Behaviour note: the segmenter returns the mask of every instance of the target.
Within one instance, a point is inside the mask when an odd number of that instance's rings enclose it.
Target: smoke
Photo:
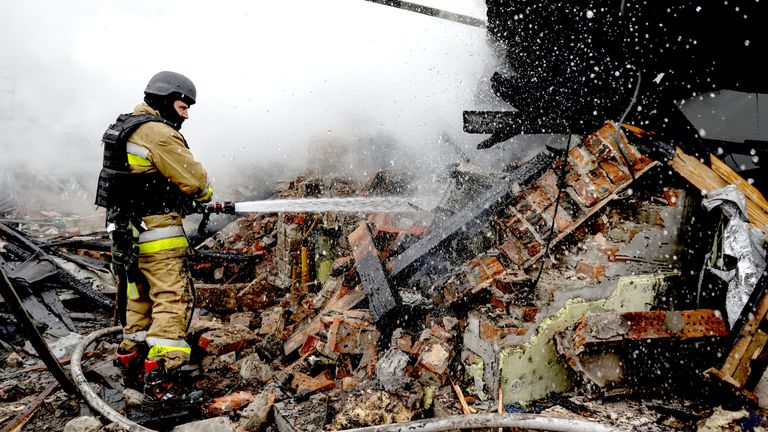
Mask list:
[[[91,2],[83,0],[50,2],[3,2],[0,6],[0,116],[0,169],[23,166],[55,175],[74,175],[95,180],[101,163],[100,136],[119,113],[131,111],[141,100],[146,81],[158,70],[175,70],[192,78],[198,89],[198,100],[182,130],[198,160],[202,161],[217,184],[232,185],[256,178],[260,181],[286,179],[326,158],[322,155],[342,149],[341,160],[350,174],[367,175],[381,168],[415,170],[426,176],[433,175],[447,163],[460,160],[455,151],[438,138],[445,133],[472,157],[480,156],[473,146],[483,138],[462,133],[462,110],[479,108],[478,87],[496,65],[484,30],[358,0],[257,2],[235,1],[218,3],[174,1]],[[428,5],[485,19],[485,7],[481,1],[433,0]]]

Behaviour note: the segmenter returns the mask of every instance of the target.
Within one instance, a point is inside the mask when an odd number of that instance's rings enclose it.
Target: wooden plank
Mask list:
[[[713,172],[714,171],[722,178],[728,182],[735,185],[749,200],[753,201],[761,208],[768,213],[768,202],[761,192],[737,173],[726,164],[714,155],[710,155],[710,161]]]
[[[20,431],[23,427],[34,415],[40,408],[45,400],[53,391],[59,387],[59,382],[53,382],[47,387],[37,396],[20,412],[16,416],[12,421],[3,428],[1,432],[15,432]]]
[[[301,347],[308,336],[313,335],[321,331],[323,328],[322,318],[329,316],[331,311],[340,312],[344,312],[350,310],[366,297],[365,293],[361,290],[355,289],[337,300],[328,303],[321,313],[319,314],[303,327],[292,334],[284,344],[284,354],[287,355]]]
[[[739,174],[726,172],[722,165],[718,164],[719,170],[732,181],[723,178],[715,171],[707,166],[696,158],[686,154],[681,149],[676,148],[675,156],[668,164],[684,177],[688,181],[703,192],[707,192],[725,187],[733,181],[741,183],[732,176]],[[747,210],[747,216],[752,225],[768,235],[768,212],[763,210],[760,197],[754,196],[757,201],[752,200],[749,195],[745,194]]]
[[[466,400],[460,387],[451,380],[450,384],[456,394],[462,408],[463,414],[472,414],[477,412],[476,410],[468,406]]]
[[[744,387],[752,374],[752,360],[763,351],[768,340],[768,334],[758,330],[756,334],[752,338],[745,351],[741,357],[738,365],[732,376],[734,380],[740,384],[740,387]]]
[[[369,301],[369,307],[372,313],[374,321],[378,321],[389,312],[398,306],[397,301],[387,280],[366,222],[362,222],[348,237],[355,259],[355,263],[361,282]]]

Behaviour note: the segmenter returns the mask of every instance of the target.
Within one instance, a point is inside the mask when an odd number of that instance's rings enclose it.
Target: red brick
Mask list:
[[[562,207],[558,206],[556,215],[555,220],[555,229],[559,232],[565,231],[567,229],[573,224],[573,222]],[[551,206],[544,211],[542,216],[549,220],[552,220],[552,215],[555,210],[555,206]]]
[[[519,236],[518,231],[519,227],[523,225],[523,220],[515,211],[511,213],[509,218],[504,221],[505,226],[516,236]]]
[[[541,239],[546,239],[549,235],[550,230],[552,225],[551,220],[547,220],[539,211],[535,213],[529,214],[526,218],[526,220],[537,232]]]
[[[683,195],[683,191],[679,189],[664,188],[662,192],[663,197],[667,202],[670,207],[679,207],[681,198]]]
[[[494,257],[485,257],[483,258],[476,258],[467,262],[468,270],[465,274],[470,285],[478,285],[490,280],[504,272],[504,266]]]
[[[208,418],[221,416],[235,411],[246,406],[254,400],[254,397],[252,393],[245,391],[238,391],[215,399],[203,406],[202,411],[203,415]]]
[[[605,172],[608,177],[613,184],[618,186],[631,179],[630,175],[625,170],[621,165],[617,164],[613,158],[607,158],[602,160],[599,164],[601,169]]]
[[[541,187],[537,186],[533,186],[525,191],[527,197],[529,202],[537,209],[541,211],[545,209],[551,205],[554,201],[554,197],[550,197],[546,190]]]
[[[538,185],[543,191],[545,191],[552,201],[555,199],[558,193],[558,177],[552,169],[548,169],[539,179],[536,180],[534,184]]]
[[[672,311],[648,311],[619,313],[615,312],[594,313],[585,315],[576,325],[573,337],[573,352],[580,352],[590,345],[597,345],[607,343],[614,343],[619,340],[632,340],[636,341],[654,339],[676,338],[681,339],[691,339],[711,337],[727,337],[729,333],[728,325],[716,310],[702,310]],[[621,324],[607,327],[607,322]],[[600,329],[599,336],[595,336],[597,327]],[[609,333],[611,329],[613,334]]]
[[[508,239],[499,247],[502,253],[512,262],[517,265],[521,265],[530,258],[524,250],[524,249],[517,239],[513,237]]]
[[[520,195],[524,198],[519,201],[515,207],[516,211],[522,216],[526,218],[533,214],[537,213],[538,210],[533,206],[531,204],[527,198],[524,197],[526,196],[522,194]]]
[[[524,322],[529,323],[534,323],[536,320],[536,316],[538,312],[538,308],[533,306],[524,306],[523,309],[523,314],[522,318]]]
[[[569,152],[569,162],[580,172],[587,172],[595,168],[596,164],[595,157],[585,149],[581,146],[573,147]]]
[[[494,285],[501,293],[506,294],[521,295],[519,294],[527,295],[528,289],[532,281],[531,277],[519,270],[507,270],[502,274],[497,276],[494,280]]]
[[[615,188],[608,178],[605,172],[600,168],[596,168],[588,173],[587,177],[593,185],[599,199],[599,201],[609,196],[613,192]]]
[[[634,172],[638,172],[651,162],[628,142],[625,135],[621,131],[617,131],[615,124],[608,123],[595,133],[600,139],[609,145],[619,161],[623,161],[622,154],[626,157],[627,161]]]
[[[542,244],[534,237],[526,237],[525,239],[521,239],[522,243],[526,250],[529,256],[533,257],[539,254],[543,249]]]
[[[218,356],[235,351],[239,351],[254,344],[257,338],[254,332],[248,329],[237,326],[224,329],[209,331],[200,336],[198,345],[209,354]]]
[[[326,370],[314,378],[300,372],[296,372],[291,383],[291,388],[293,388],[297,396],[305,396],[314,393],[329,390],[335,388],[335,382],[331,379],[330,372]]]
[[[594,190],[594,186],[586,179],[584,179],[580,176],[579,178],[570,183],[570,185],[581,203],[583,205],[587,207],[592,207],[600,200],[596,190]]]

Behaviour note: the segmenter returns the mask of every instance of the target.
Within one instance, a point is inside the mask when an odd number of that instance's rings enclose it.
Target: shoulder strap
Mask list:
[[[158,116],[147,114],[134,115],[132,114],[122,114],[117,117],[115,122],[107,128],[102,138],[105,144],[116,144],[121,141],[127,141],[128,136],[136,130],[141,125],[148,122],[160,122],[173,127],[171,123]]]

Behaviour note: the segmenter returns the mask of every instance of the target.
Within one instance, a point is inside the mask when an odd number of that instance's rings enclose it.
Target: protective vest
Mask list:
[[[141,125],[148,122],[161,122],[173,127],[171,123],[157,116],[146,114],[137,115],[129,114],[121,114],[114,123],[109,126],[101,139],[104,147],[103,164],[99,177],[95,204],[108,209],[108,220],[112,221],[117,218],[132,220],[146,216],[177,212],[183,214],[191,212],[193,207],[193,200],[183,195],[178,187],[159,172],[147,173],[132,173],[128,165],[127,142],[132,133]]]

